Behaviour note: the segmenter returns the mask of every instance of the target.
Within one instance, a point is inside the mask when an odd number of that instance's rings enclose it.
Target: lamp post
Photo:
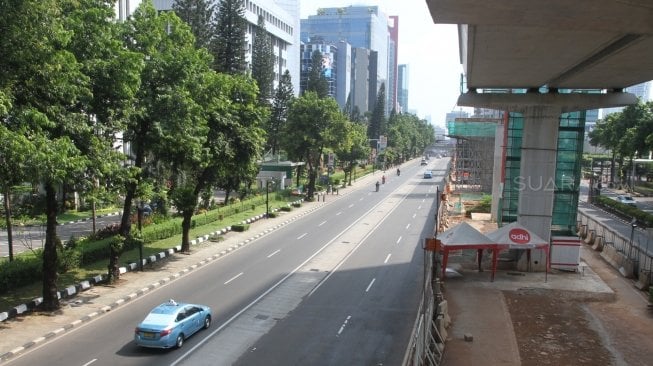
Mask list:
[[[632,249],[633,251],[634,236],[635,228],[637,227],[636,220],[634,217],[631,222],[631,229],[630,242],[630,246],[629,250],[628,259],[631,259]]]
[[[143,207],[143,202],[144,201],[140,200],[139,205],[137,209],[137,218],[139,234],[139,271],[143,272],[143,251],[142,230],[142,218],[144,210]]]

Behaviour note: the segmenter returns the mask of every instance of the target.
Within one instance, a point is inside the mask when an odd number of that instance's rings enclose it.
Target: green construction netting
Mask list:
[[[554,199],[551,228],[553,233],[568,235],[572,232],[576,224],[580,177],[580,164],[582,157],[585,112],[563,113],[559,119]],[[516,221],[518,216],[518,210],[521,155],[521,147],[523,131],[523,116],[518,113],[511,113],[508,124],[505,168],[504,172],[505,178],[500,206],[499,220],[505,223]]]
[[[474,137],[494,137],[496,129],[496,122],[468,121],[447,121],[448,136]]]

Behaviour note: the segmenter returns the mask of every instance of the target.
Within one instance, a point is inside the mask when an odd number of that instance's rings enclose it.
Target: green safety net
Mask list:
[[[471,137],[494,137],[495,135],[497,125],[496,122],[478,121],[447,121],[448,136]]]

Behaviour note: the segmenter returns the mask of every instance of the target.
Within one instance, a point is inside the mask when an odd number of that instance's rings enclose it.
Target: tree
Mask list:
[[[132,102],[140,85],[140,72],[143,66],[142,55],[125,49],[120,38],[120,29],[113,18],[115,11],[112,5],[103,0],[83,0],[68,3],[64,10],[66,14],[66,28],[71,30],[73,35],[69,48],[81,66],[83,73],[89,77],[92,98],[86,100],[83,109],[93,122],[92,135],[77,141],[77,147],[92,161],[87,167],[84,179],[73,182],[69,185],[77,192],[82,193],[91,202],[93,211],[93,226],[95,229],[95,203],[102,196],[111,191],[116,191],[119,186],[110,186],[105,183],[114,180],[122,171],[124,156],[113,148],[116,135],[122,132],[127,118],[132,111]]]
[[[190,26],[192,32],[195,38],[195,44],[197,48],[210,48],[211,41],[214,37],[214,29],[213,25],[215,14],[215,6],[211,0],[175,0],[172,7],[177,16]]]
[[[346,118],[340,111],[338,104],[333,98],[319,98],[315,92],[308,92],[293,101],[288,113],[288,119],[283,132],[283,144],[291,159],[306,161],[309,178],[307,193],[307,199],[312,200],[314,195],[317,175],[323,153],[326,148],[333,148],[338,146],[346,139]]]
[[[379,139],[379,135],[380,136],[386,133],[385,103],[385,85],[386,84],[382,83],[378,91],[377,98],[376,102],[374,106],[368,127],[367,135],[369,139]]]
[[[653,140],[653,103],[645,103],[641,102],[636,105],[628,106],[618,113],[609,114],[605,119],[598,121],[595,128],[589,133],[590,143],[594,146],[602,146],[612,151],[611,177],[610,179],[614,184],[616,161],[620,160],[622,163],[625,158],[630,159],[632,164],[637,153],[641,154],[651,150],[651,143]]]
[[[268,139],[267,146],[271,151],[275,156],[279,149],[280,132],[283,128],[283,126],[287,119],[288,109],[294,98],[293,88],[289,71],[287,69],[282,76],[279,82],[272,105],[271,114],[268,123],[267,133]]]
[[[369,155],[369,146],[367,142],[366,131],[365,126],[358,123],[348,121],[346,127],[345,140],[334,150],[339,159],[344,162],[343,167],[345,174],[344,183],[347,183],[347,173],[349,176],[349,185],[352,185],[352,174],[356,166],[358,160],[367,158]]]
[[[269,105],[272,95],[274,76],[274,69],[275,63],[271,40],[270,36],[267,31],[265,25],[265,20],[263,16],[259,15],[255,34],[252,36],[254,37],[252,49],[252,77],[257,83],[259,90],[259,103],[262,105]]]
[[[12,187],[21,183],[32,175],[29,171],[28,161],[34,152],[34,147],[32,143],[25,135],[22,131],[13,131],[6,128],[4,124],[0,124],[0,193],[4,197],[3,202],[7,234],[8,248],[8,255],[9,261],[13,261],[13,240],[11,214],[12,216],[11,195]],[[0,114],[0,120],[4,120],[9,109]]]
[[[211,48],[214,59],[214,70],[230,74],[242,74],[246,72],[248,68],[246,60],[246,55],[247,43],[246,39],[247,29],[247,21],[244,16],[245,12],[244,4],[243,0],[221,0],[218,6],[217,20],[215,24],[215,35],[211,42]]]
[[[158,14],[150,2],[143,2],[136,10],[127,22],[123,23],[123,36],[126,48],[141,54],[140,62],[144,64],[140,75],[141,83],[133,102],[134,111],[129,115],[122,138],[130,145],[130,158],[133,163],[126,169],[124,183],[126,189],[120,228],[120,235],[128,240],[132,240],[131,227],[131,210],[136,200],[142,202],[152,197],[154,183],[147,171],[164,166],[163,162],[173,161],[169,154],[183,150],[182,144],[190,139],[197,138],[195,126],[185,133],[184,127],[177,130],[177,135],[172,138],[169,134],[175,123],[186,125],[187,118],[193,118],[193,113],[187,111],[194,108],[188,96],[188,84],[199,83],[197,75],[207,71],[206,64],[210,59],[207,52],[195,50],[194,38],[189,28],[172,11]],[[116,244],[112,249],[109,266],[109,280],[120,278],[117,263],[122,247]],[[203,58],[203,62],[196,59]]]
[[[0,2],[0,12],[3,17],[3,34],[1,44],[4,53],[0,60],[0,86],[9,86],[13,104],[5,121],[7,129],[23,133],[35,147],[34,153],[28,158],[30,170],[36,174],[31,179],[42,184],[45,194],[46,235],[43,251],[43,301],[40,307],[45,310],[57,310],[59,305],[56,281],[57,277],[57,248],[61,245],[56,230],[58,209],[56,191],[58,187],[67,182],[82,178],[89,161],[77,146],[92,134],[93,124],[84,109],[91,97],[90,79],[83,71],[83,67],[70,50],[73,32],[66,28],[69,23],[64,19],[68,14],[63,10],[72,7],[72,2],[27,0],[19,2]]]
[[[311,65],[307,79],[307,83],[306,92],[315,92],[319,98],[324,98],[328,96],[329,90],[329,85],[324,75],[323,54],[318,50],[314,50],[312,56],[312,60]]]

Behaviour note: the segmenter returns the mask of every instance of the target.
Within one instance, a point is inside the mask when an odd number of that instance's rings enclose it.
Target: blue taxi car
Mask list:
[[[209,328],[211,323],[212,315],[211,309],[207,306],[194,304],[181,303],[171,300],[154,308],[146,317],[135,329],[134,339],[137,345],[144,347],[155,348],[181,348],[186,338],[191,336],[199,330]]]

